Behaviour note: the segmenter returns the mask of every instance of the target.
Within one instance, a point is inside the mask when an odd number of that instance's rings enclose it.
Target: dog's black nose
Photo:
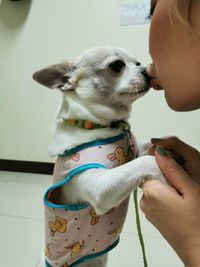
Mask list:
[[[149,84],[151,80],[151,78],[148,74],[146,68],[142,68],[141,73],[142,74],[144,75],[145,79]]]

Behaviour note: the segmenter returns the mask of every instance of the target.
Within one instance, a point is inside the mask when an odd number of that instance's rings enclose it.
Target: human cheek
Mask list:
[[[152,20],[151,29],[150,27],[149,48],[149,52],[151,56],[153,63],[147,67],[147,72],[149,76],[155,78],[152,80],[153,84],[152,85],[154,89],[159,89],[164,87],[165,77],[168,71],[167,61],[165,53],[166,54],[168,54],[168,50],[167,52],[168,47],[166,43],[166,35],[162,33],[161,29],[163,28],[162,23],[163,23],[162,19],[155,17],[156,18]]]
[[[154,62],[158,62],[157,61],[161,56],[162,58],[162,52],[161,54],[162,49],[165,45],[166,25],[167,24],[166,20],[166,16],[165,5],[163,5],[162,1],[157,1],[152,18],[150,26],[149,39],[149,52]]]

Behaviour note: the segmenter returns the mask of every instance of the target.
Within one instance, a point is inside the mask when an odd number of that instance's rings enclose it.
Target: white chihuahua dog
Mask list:
[[[131,106],[134,101],[144,95],[150,89],[150,82],[144,67],[124,50],[120,48],[110,47],[96,47],[85,52],[73,63],[65,62],[40,70],[33,75],[34,79],[41,84],[53,89],[59,89],[62,93],[62,101],[58,109],[54,123],[54,134],[49,149],[51,155],[58,155],[54,170],[53,186],[48,189],[44,197],[46,212],[46,236],[45,261],[47,267],[64,267],[78,265],[82,267],[106,267],[107,252],[117,245],[126,215],[129,197],[132,191],[139,186],[143,178],[148,177],[158,179],[166,182],[153,156],[145,155],[146,145],[140,147],[131,133],[127,120],[131,111]]]

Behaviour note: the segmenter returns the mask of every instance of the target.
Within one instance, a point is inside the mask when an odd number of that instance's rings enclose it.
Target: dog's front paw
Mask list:
[[[137,153],[138,151],[138,156],[140,157],[142,156],[149,155],[148,151],[151,146],[152,148],[152,143],[148,141],[139,141],[138,144],[138,149]]]
[[[161,171],[156,161],[154,156],[144,156],[140,158],[145,161],[144,167],[142,172],[140,181],[142,182],[145,179],[156,179],[161,181],[162,183],[167,184],[169,184],[168,183],[164,175]]]

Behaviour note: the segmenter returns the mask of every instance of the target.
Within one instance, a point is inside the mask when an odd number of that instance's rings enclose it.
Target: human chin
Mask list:
[[[171,98],[165,93],[165,95],[166,101],[169,107],[173,110],[178,112],[182,112],[191,111],[200,108],[200,103],[196,103],[188,101],[188,99],[184,99],[180,96],[175,97]]]

